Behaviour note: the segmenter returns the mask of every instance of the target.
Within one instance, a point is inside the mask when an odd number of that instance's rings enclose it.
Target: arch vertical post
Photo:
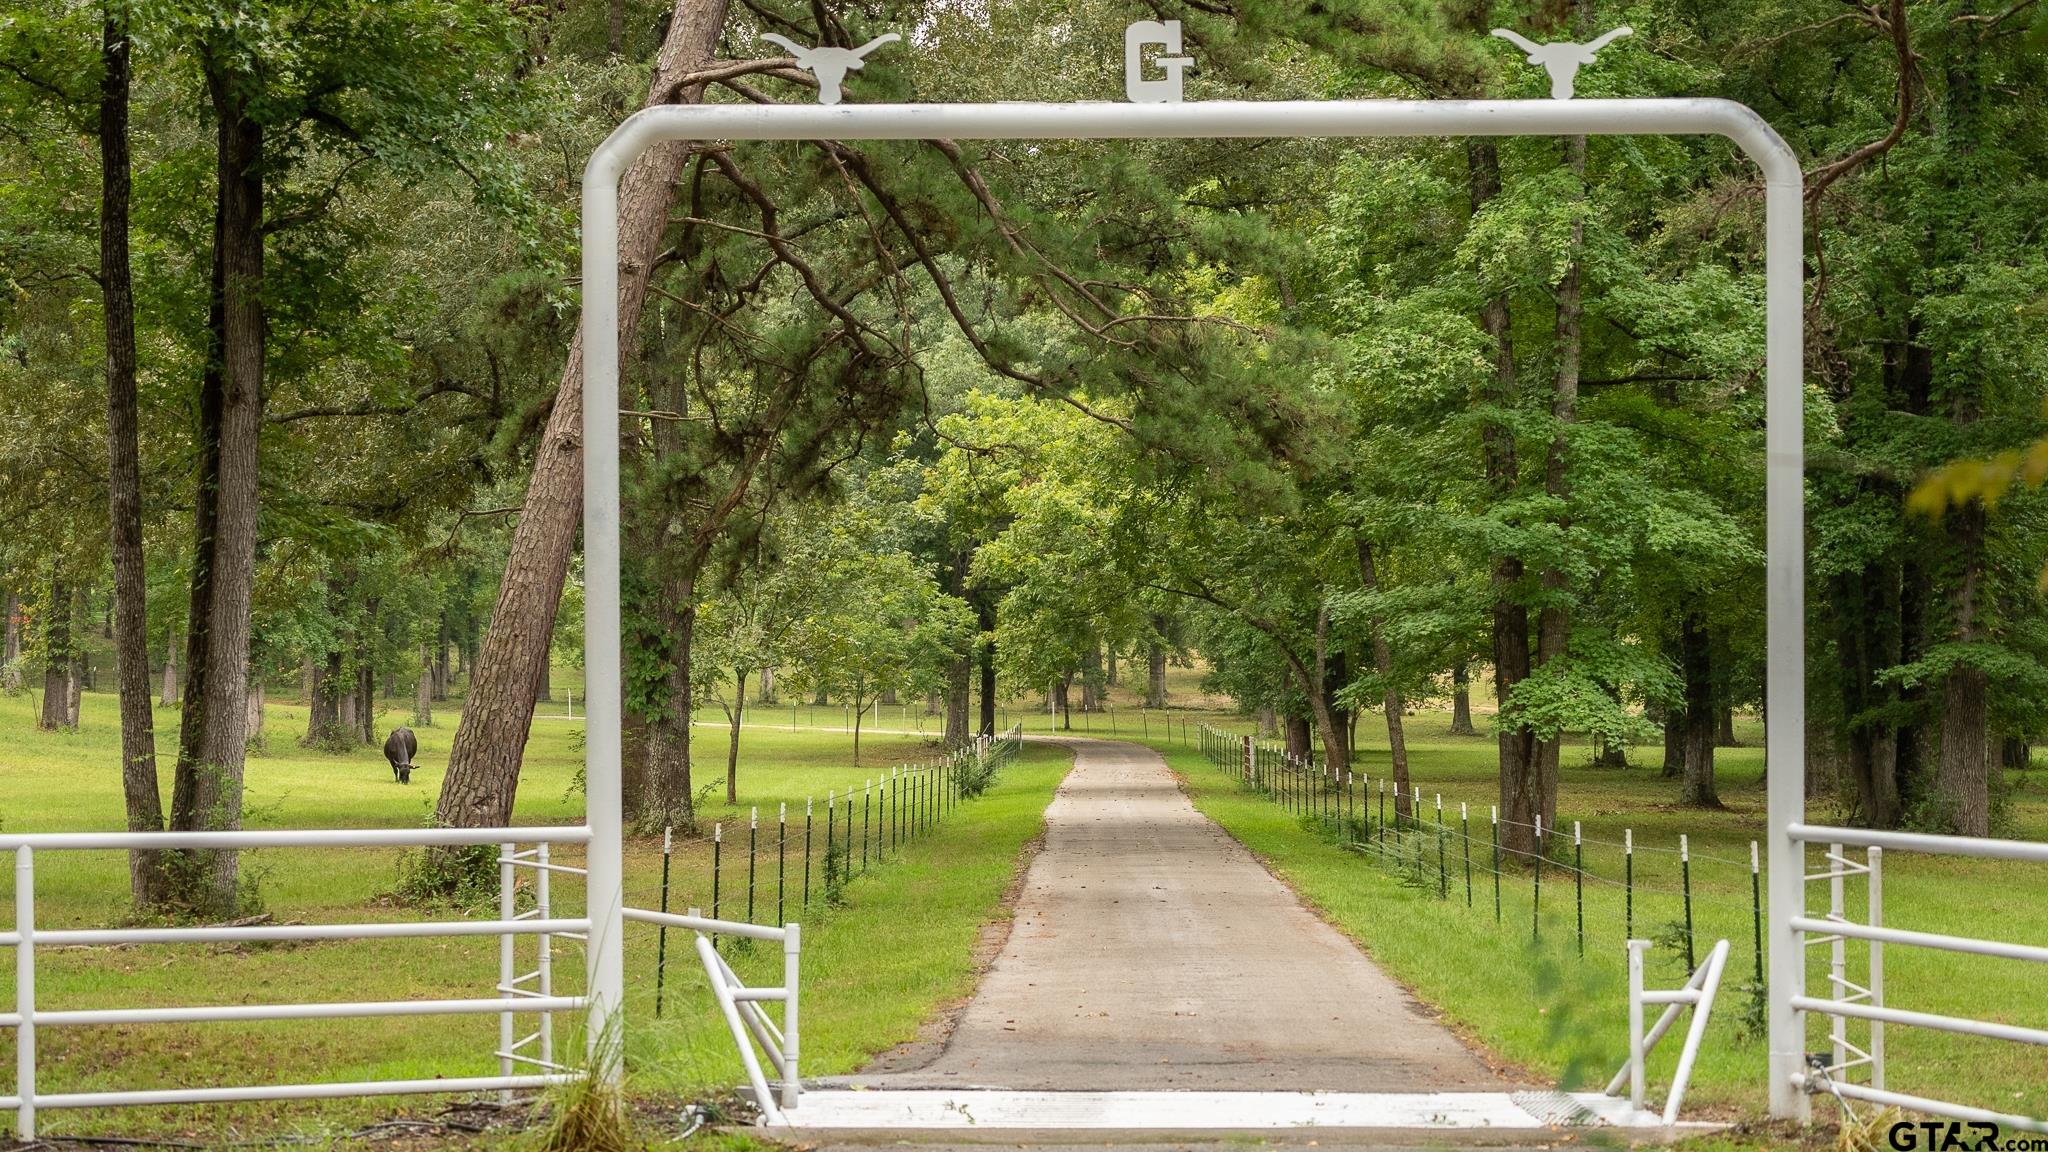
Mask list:
[[[1804,947],[1791,922],[1804,910],[1804,853],[1789,829],[1804,820],[1806,718],[1805,714],[1803,370],[1803,172],[1780,140],[1773,156],[1749,149],[1766,174],[1767,287],[1766,481],[1767,617],[1766,741],[1769,892],[1767,1027],[1770,1113],[1776,1118],[1807,1120],[1809,1102],[1800,1081],[1804,1072],[1804,1016],[1793,1008],[1793,998],[1805,994]]]
[[[616,1083],[622,1074],[624,969],[623,930],[620,523],[618,364],[618,187],[629,156],[617,132],[592,156],[583,178],[582,257],[583,410],[586,722],[586,820],[591,832],[586,861],[589,934],[586,950],[588,1008],[587,1041],[591,1073],[603,1082]]]

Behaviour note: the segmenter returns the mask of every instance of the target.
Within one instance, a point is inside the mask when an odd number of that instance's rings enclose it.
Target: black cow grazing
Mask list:
[[[392,768],[395,781],[402,784],[408,784],[413,766],[413,759],[417,752],[417,740],[411,728],[401,726],[392,731],[385,742],[383,751]]]

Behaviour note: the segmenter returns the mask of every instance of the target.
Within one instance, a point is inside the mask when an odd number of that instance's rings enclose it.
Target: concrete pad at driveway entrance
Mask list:
[[[899,1070],[885,1057],[876,1071],[833,1082],[894,1089],[983,1087],[1022,1090],[1089,1091],[1168,1089],[1369,1092],[1501,1091],[1508,1085],[1345,937],[1311,913],[1246,850],[1194,808],[1159,755],[1139,745],[1071,739],[1077,761],[1048,810],[1044,847],[1028,870],[1007,942],[937,1056],[924,1066]]]

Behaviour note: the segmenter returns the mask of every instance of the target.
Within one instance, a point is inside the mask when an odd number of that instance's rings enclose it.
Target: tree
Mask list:
[[[572,340],[517,524],[436,808],[436,822],[453,826],[500,826],[509,823],[525,741],[550,645],[550,633],[575,542],[582,490],[581,430],[582,354],[580,335]],[[622,343],[637,330],[682,167],[691,150],[679,141],[655,146],[637,160],[623,179],[619,201],[621,275],[619,309]],[[677,1],[644,104],[701,102],[704,84],[685,81],[712,59],[724,24],[724,0],[695,4]],[[687,757],[688,710],[680,721],[683,755]],[[687,786],[683,798],[667,805],[687,814]],[[681,695],[688,697],[686,670]]]
[[[966,651],[974,629],[972,610],[963,602],[941,591],[931,570],[903,552],[869,553],[851,548],[843,550],[824,581],[822,601],[796,625],[793,650],[801,654],[796,668],[800,682],[848,701],[853,730],[853,756],[858,765],[863,716],[885,687],[894,686],[920,693],[940,683],[947,667]]]

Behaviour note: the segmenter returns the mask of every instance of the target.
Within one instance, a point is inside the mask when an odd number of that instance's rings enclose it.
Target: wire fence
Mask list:
[[[677,837],[673,828],[664,831],[658,890],[643,893],[668,914],[674,904],[704,909],[711,918],[780,925],[814,907],[842,903],[849,885],[900,857],[908,846],[935,831],[967,801],[982,795],[1021,749],[1021,733],[1013,728],[999,736],[980,738],[939,758],[897,765],[856,785],[804,797],[800,803],[778,801],[766,816],[762,805],[752,806],[743,827],[716,821],[707,833]],[[667,928],[658,930],[654,1011],[661,1016],[666,993]]]
[[[1724,937],[1749,954],[1750,984],[1759,989],[1763,981],[1762,877],[1757,841],[1750,841],[1748,860],[1694,850],[1686,833],[1673,844],[1641,843],[1632,828],[1622,828],[1619,840],[1586,834],[1582,821],[1520,822],[1504,818],[1496,805],[1478,807],[1408,781],[1405,794],[1388,779],[1361,772],[1337,772],[1310,759],[1289,755],[1280,744],[1201,725],[1198,749],[1245,790],[1281,806],[1345,851],[1444,903],[1462,902],[1477,915],[1490,915],[1498,926],[1541,942],[1547,934],[1564,934],[1581,958],[1589,947],[1611,947],[1619,956],[1623,940],[1651,937],[1693,971],[1707,944]]]

